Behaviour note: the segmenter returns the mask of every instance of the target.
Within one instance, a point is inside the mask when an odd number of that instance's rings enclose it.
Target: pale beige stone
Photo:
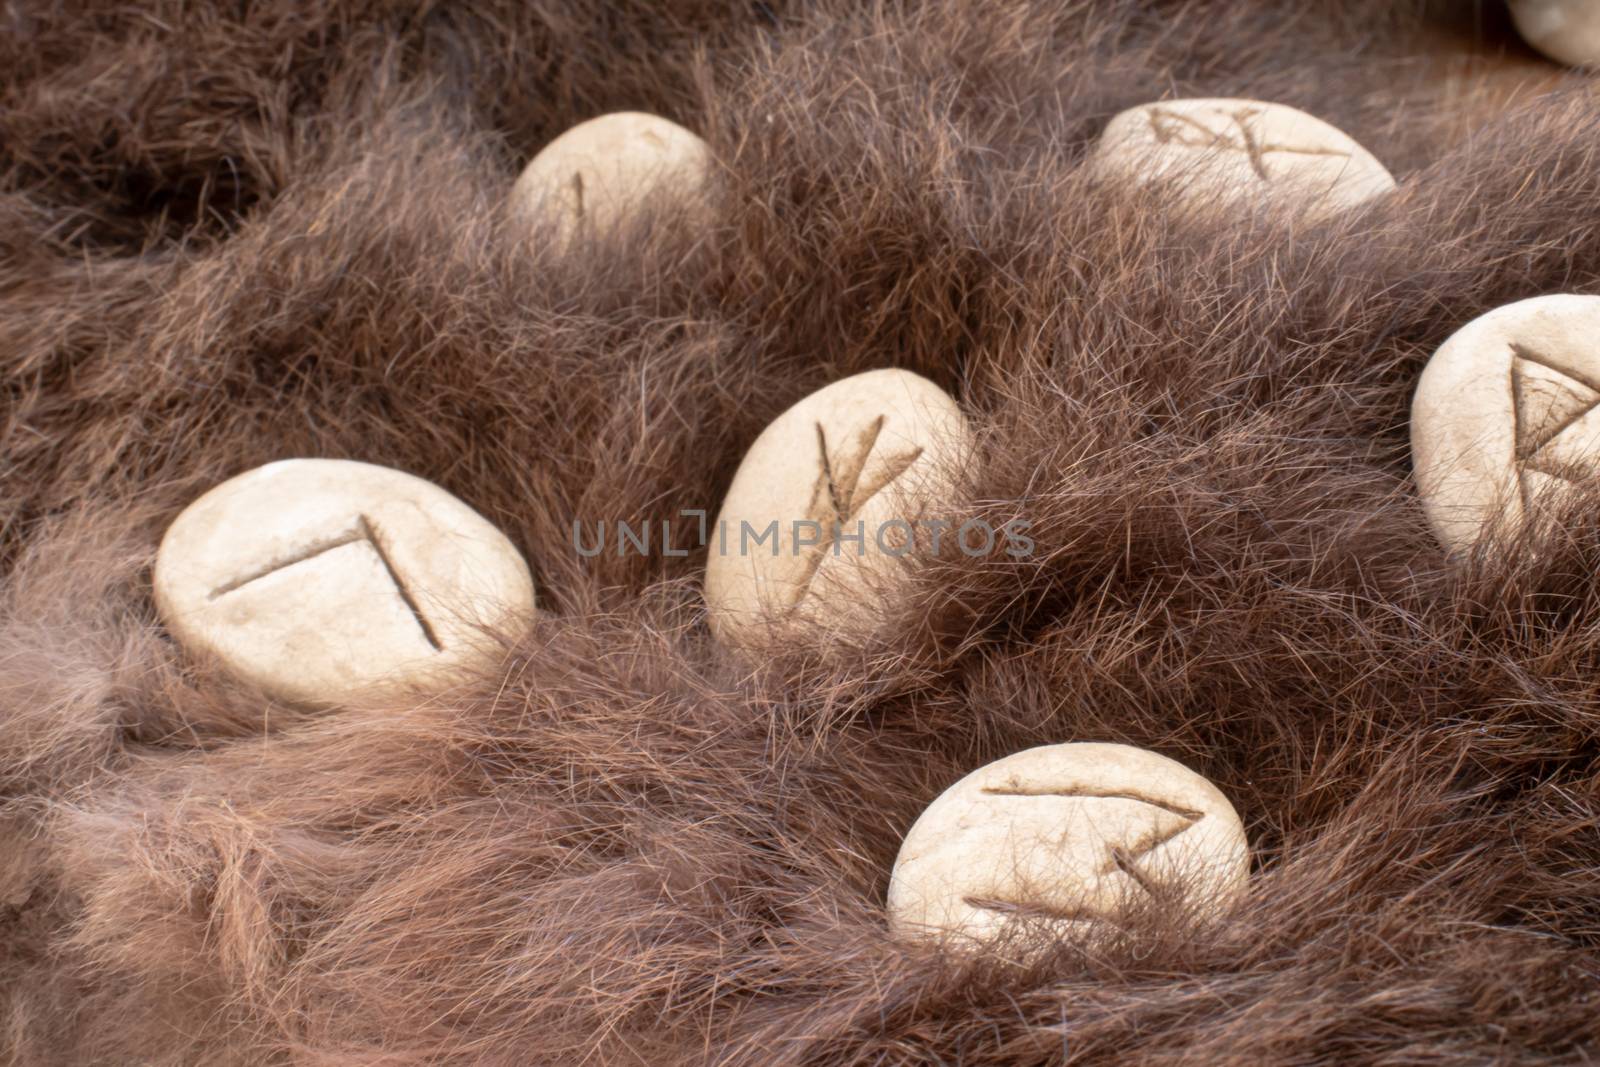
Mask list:
[[[351,461],[299,458],[268,464],[232,478],[199,497],[174,520],[163,538],[154,569],[154,594],[168,630],[189,650],[214,656],[235,674],[289,701],[314,703],[428,687],[492,663],[498,654],[484,627],[507,633],[525,626],[535,606],[533,583],[525,561],[505,536],[471,508],[435,485],[397,470]]]
[[[1573,66],[1586,67],[1600,66],[1600,3],[1595,0],[1510,0],[1509,6],[1515,23],[1521,35],[1534,48],[1554,59]]]
[[[1354,140],[1330,124],[1289,106],[1244,99],[1209,98],[1172,100],[1142,105],[1117,114],[1106,127],[1090,163],[1099,174],[1130,183],[1169,181],[1184,205],[1193,208],[1246,205],[1266,201],[1300,203],[1302,213],[1315,218],[1355,206],[1394,189],[1395,180],[1379,161]]]
[[[580,233],[604,233],[634,217],[639,211],[652,208],[704,217],[708,208],[706,196],[712,158],[704,140],[667,119],[645,113],[621,112],[604,115],[572,127],[547,145],[525,168],[511,192],[514,211],[546,227],[558,240],[565,241]]]
[[[705,589],[712,631],[728,644],[749,645],[780,638],[793,623],[847,634],[867,631],[905,573],[911,555],[932,540],[933,526],[917,524],[950,521],[951,479],[972,445],[967,423],[955,401],[934,383],[907,371],[884,368],[835,382],[796,403],[768,426],[749,449],[732,481],[710,540]],[[958,529],[943,531],[944,544],[954,544]],[[834,537],[835,529],[848,537],[863,535],[861,543]],[[776,534],[756,544],[774,522]]]
[[[1412,404],[1411,433],[1415,478],[1427,513],[1444,545],[1464,550],[1493,530],[1514,534],[1544,505],[1554,504],[1600,470],[1600,297],[1563,294],[1537,297],[1497,308],[1462,327],[1434,354],[1420,378]]]
[[[1091,932],[1096,923],[1114,923],[1130,908],[1154,900],[1166,907],[1181,906],[1196,916],[1218,916],[1246,890],[1250,857],[1242,823],[1228,800],[1210,782],[1175,761],[1145,750],[1120,744],[1072,743],[1031,748],[982,767],[953,784],[926,809],[905,837],[891,876],[887,906],[892,931],[905,938],[946,940],[957,947],[990,941],[1017,923],[1039,924],[1064,938]]]

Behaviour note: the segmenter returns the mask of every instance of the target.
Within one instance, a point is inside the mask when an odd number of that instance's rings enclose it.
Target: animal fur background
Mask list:
[[[1041,0],[370,3],[13,0],[0,7],[0,593],[0,1060],[18,1064],[1092,1064],[1576,1062],[1600,1048],[1600,501],[1500,559],[1447,560],[1423,520],[1409,478],[1407,409],[1423,361],[1454,328],[1497,304],[1550,291],[1600,292],[1600,107],[1584,81],[1521,50],[1497,5],[1328,0]],[[155,620],[148,571],[163,527],[194,494],[245,468],[288,456],[358,457],[434,479],[503,527],[531,561],[544,614],[533,634],[509,636],[503,668],[425,703],[307,712],[274,703],[181,654]],[[882,642],[827,661],[814,643],[753,667],[709,641],[697,589],[705,557],[579,556],[572,520],[642,523],[717,505],[745,449],[768,420],[815,387],[883,365],[913,368],[955,393],[984,438],[959,514],[1031,521],[1035,556],[930,560]],[[1216,781],[1245,818],[1255,857],[1251,899],[1224,924],[1199,934],[1155,914],[1029,965],[953,961],[888,939],[880,906],[900,837],[928,801],[970,768],[1027,746],[1073,740],[1127,741],[1178,758]],[[1160,194],[1097,185],[1081,162],[1109,115],[1161,95],[1243,95],[1299,105],[1353,133],[1402,180],[1384,203],[1314,228],[1267,216],[1218,227],[1172,218]],[[721,225],[702,233],[648,220],[610,245],[562,256],[509,223],[503,200],[521,164],[574,121],[619,108],[662,112],[709,138],[719,161]]]

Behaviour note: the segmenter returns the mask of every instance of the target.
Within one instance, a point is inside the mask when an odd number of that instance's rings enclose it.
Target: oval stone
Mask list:
[[[324,459],[295,459],[268,464],[234,477],[199,497],[170,524],[158,552],[153,576],[156,604],[169,630],[185,649],[214,657],[236,675],[290,702],[318,704],[443,684],[496,661],[500,652],[490,633],[520,630],[532,616],[535,589],[527,565],[510,541],[483,517],[442,489],[410,474],[366,463]]]
[[[1600,4],[1590,0],[1510,0],[1509,7],[1514,22],[1520,34],[1533,48],[1560,62],[1579,67],[1600,67]]]
[[[955,401],[934,383],[905,370],[883,369],[848,377],[807,396],[773,421],[748,450],[728,490],[710,543],[705,588],[710,624],[717,637],[733,645],[750,645],[781,637],[797,624],[843,633],[870,629],[905,577],[908,556],[929,542],[933,522],[947,521],[955,473],[972,445],[967,423]],[[944,532],[948,544],[958,535],[954,529]]]
[[[1515,535],[1542,508],[1557,504],[1600,472],[1600,296],[1557,294],[1532,298],[1496,308],[1463,326],[1437,350],[1420,377],[1412,404],[1411,435],[1415,476],[1424,507],[1444,546],[1462,551],[1493,530]]]
[[[1163,908],[1180,904],[1198,916],[1216,914],[1236,900],[1247,886],[1249,855],[1242,823],[1226,797],[1204,778],[1175,761],[1146,750],[1120,744],[1070,743],[1028,749],[981,767],[955,783],[929,805],[905,836],[891,876],[886,905],[892,930],[903,938],[944,940],[958,947],[975,947],[1022,925],[1064,938],[1089,932],[1094,923],[1114,922],[1131,908],[1158,902]]]
[[[580,233],[604,233],[652,209],[703,215],[712,156],[703,139],[667,119],[645,113],[621,112],[601,116],[576,125],[549,143],[525,168],[511,192],[514,211],[548,228],[563,242]]]
[[[1372,154],[1336,127],[1289,106],[1245,99],[1205,98],[1170,100],[1141,105],[1118,114],[1107,124],[1090,163],[1097,173],[1112,180],[1138,184],[1156,181],[1167,182],[1186,208],[1235,207],[1264,202],[1296,203],[1306,216],[1319,217],[1364,203],[1395,188],[1394,178]]]

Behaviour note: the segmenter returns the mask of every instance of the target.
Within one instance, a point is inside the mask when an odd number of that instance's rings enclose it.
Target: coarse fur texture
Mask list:
[[[1374,0],[554,0],[439,3],[16,0],[0,7],[0,1055],[14,1065],[841,1064],[1453,1064],[1578,1062],[1600,1049],[1600,496],[1503,550],[1452,561],[1434,542],[1410,482],[1406,413],[1422,363],[1455,328],[1495,305],[1550,291],[1600,293],[1600,105],[1587,80],[1529,56],[1495,5]],[[504,666],[450,693],[311,713],[267,700],[175,647],[150,604],[150,565],[164,525],[197,493],[248,467],[286,456],[356,457],[433,479],[501,526],[531,561],[543,613],[532,633],[507,635]],[[581,556],[572,523],[659,522],[718,505],[745,448],[784,407],[837,377],[888,365],[924,373],[959,398],[981,439],[955,516],[1030,521],[1033,555],[931,558],[878,642],[840,651],[810,639],[754,665],[709,640],[698,589],[706,552]],[[1152,910],[1088,943],[966,959],[889,939],[881,905],[900,838],[929,800],[976,765],[1037,744],[1090,740],[1148,746],[1213,779],[1244,817],[1255,863],[1247,902],[1210,928]],[[1351,132],[1397,175],[1396,195],[1328,222],[1176,217],[1157,190],[1108,187],[1082,165],[1098,129],[1118,110],[1163,95],[1257,97],[1301,107]],[[562,252],[507,217],[505,193],[532,152],[578,120],[621,108],[661,113],[708,138],[718,163],[718,226],[695,233],[664,214],[598,245]]]

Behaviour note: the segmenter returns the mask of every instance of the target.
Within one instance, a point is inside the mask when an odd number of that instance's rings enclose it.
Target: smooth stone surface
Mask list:
[[[503,534],[464,503],[428,481],[389,468],[343,460],[297,459],[271,463],[232,478],[201,496],[175,519],[162,540],[154,570],[154,592],[159,611],[172,634],[190,651],[214,655],[235,674],[290,702],[321,703],[357,695],[385,694],[445,683],[462,673],[495,662],[498,652],[482,627],[506,631],[526,625],[534,609],[534,588],[526,562]]]
[[[1299,110],[1282,105],[1244,99],[1211,98],[1162,101],[1133,108],[1116,115],[1106,127],[1090,163],[1100,175],[1140,184],[1157,180],[1173,182],[1184,204],[1196,208],[1217,205],[1290,200],[1301,203],[1306,214],[1319,217],[1364,203],[1395,188],[1394,178],[1374,156],[1338,128]]]
[[[1600,470],[1600,297],[1564,294],[1537,297],[1497,308],[1462,327],[1437,350],[1419,379],[1412,406],[1411,433],[1415,478],[1427,513],[1444,545],[1464,551],[1492,529],[1515,534],[1536,512],[1541,503],[1552,503]]]
[[[1595,0],[1511,0],[1508,5],[1519,32],[1529,45],[1551,58],[1570,65],[1582,67],[1600,67],[1600,3]]]
[[[633,217],[640,209],[653,206],[700,215],[707,210],[705,195],[712,160],[707,144],[695,134],[664,118],[639,112],[620,112],[601,116],[572,127],[547,145],[525,168],[511,192],[514,210],[549,227],[563,242],[580,232],[605,232]]]
[[[1228,800],[1210,782],[1173,760],[1145,750],[1119,744],[1073,743],[1032,748],[979,768],[950,787],[929,806],[907,834],[892,872],[887,904],[891,928],[901,937],[988,942],[1017,922],[1041,923],[1065,937],[1088,932],[1094,922],[1115,922],[1129,908],[1152,898],[1171,906],[1178,890],[1196,914],[1218,914],[1242,894],[1248,881],[1249,852],[1241,821]]]
[[[750,447],[733,479],[711,537],[705,584],[710,624],[716,637],[732,645],[756,645],[781,637],[793,622],[847,633],[868,630],[903,574],[910,554],[931,541],[931,533],[914,526],[920,520],[944,520],[952,489],[949,479],[972,447],[969,428],[956,402],[933,382],[907,371],[884,368],[836,381],[801,400],[773,421]],[[864,532],[863,544],[833,538],[835,523],[845,536]],[[773,521],[778,524],[776,537],[755,543]]]

